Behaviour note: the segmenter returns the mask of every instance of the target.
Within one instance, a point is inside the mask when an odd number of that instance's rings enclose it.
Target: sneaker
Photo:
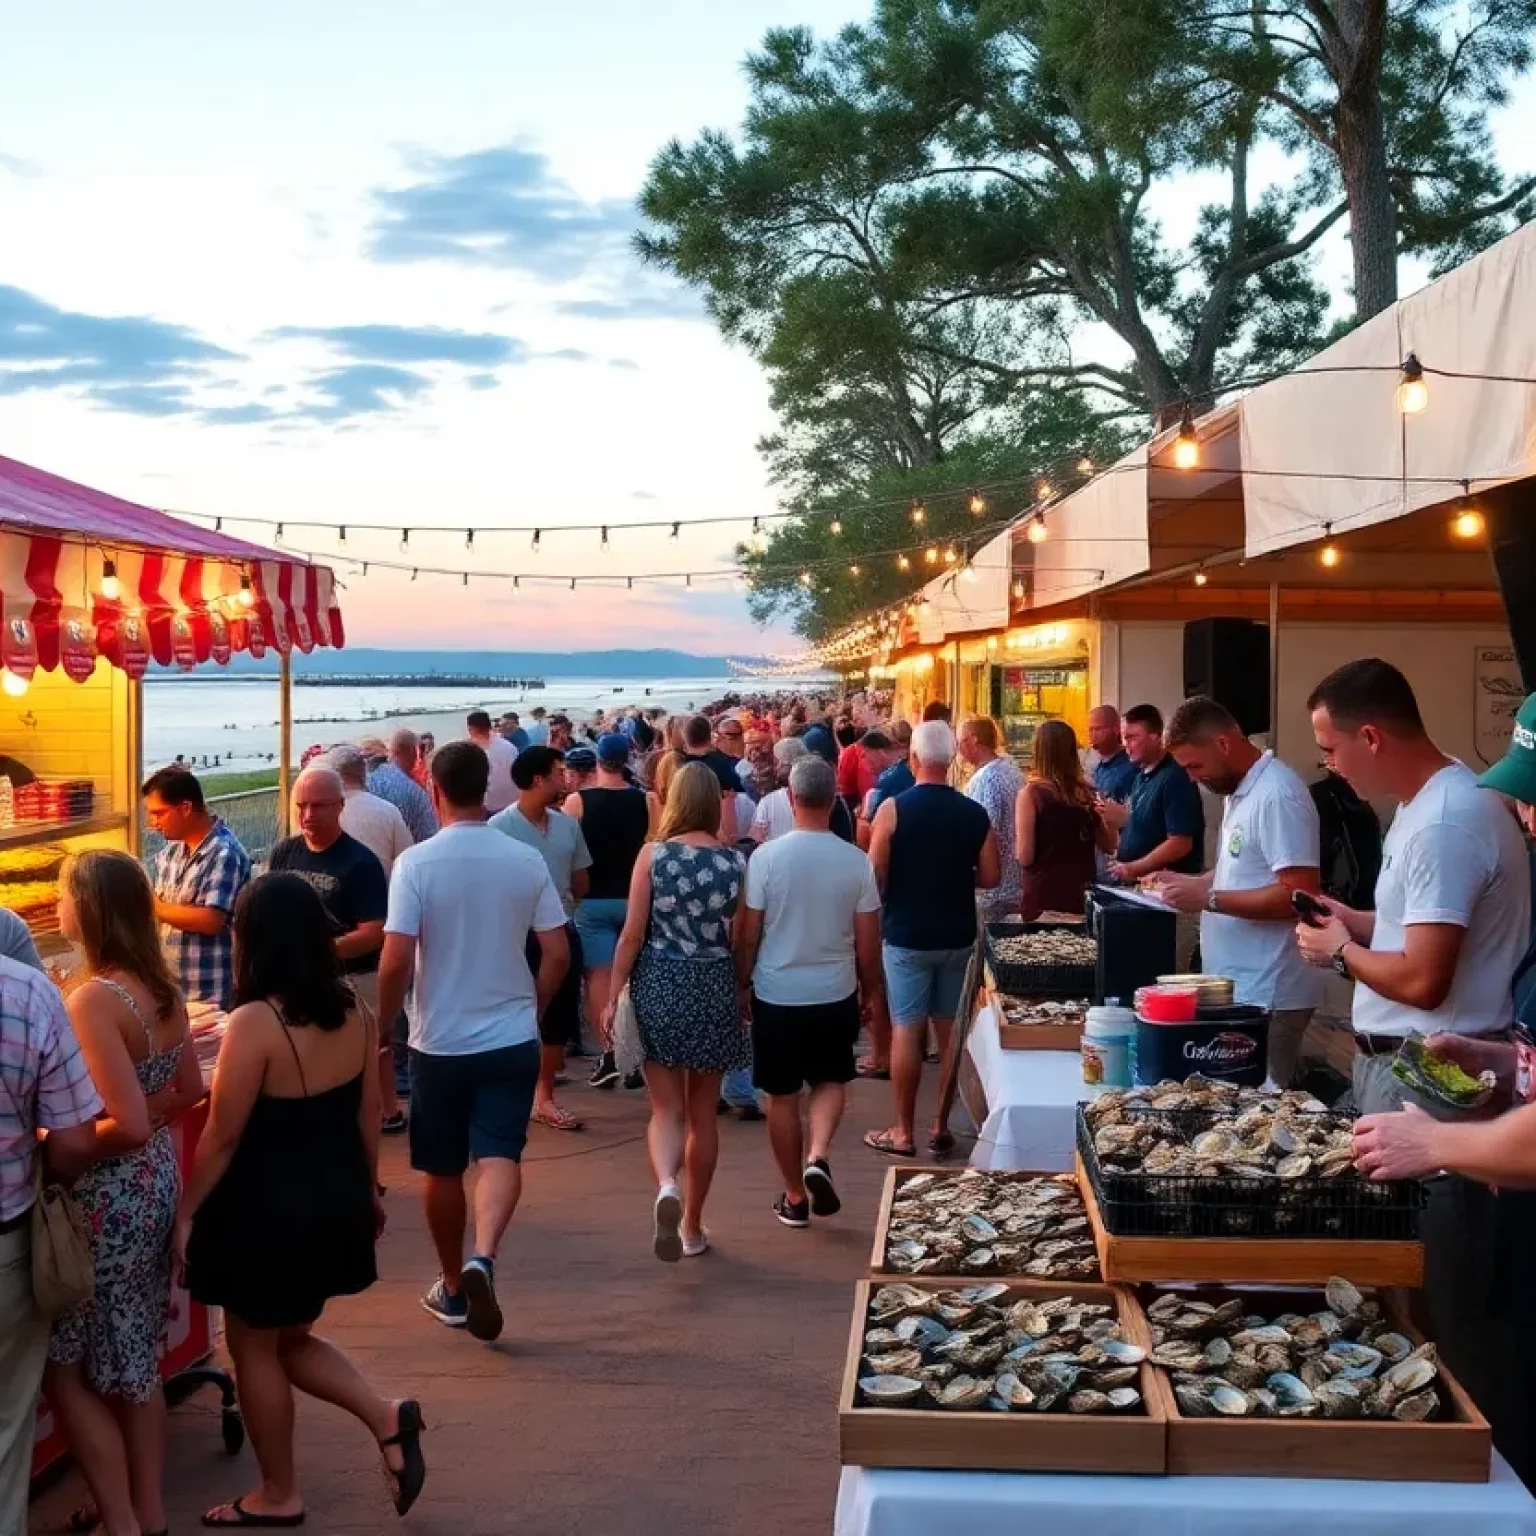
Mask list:
[[[707,1230],[701,1229],[699,1233],[692,1237],[683,1238],[681,1251],[683,1257],[690,1258],[702,1256],[709,1248],[710,1244]]]
[[[788,1227],[801,1229],[809,1227],[812,1207],[809,1200],[792,1201],[786,1192],[781,1192],[774,1203],[773,1209],[780,1222]]]
[[[670,1182],[662,1185],[656,1199],[653,1212],[654,1222],[653,1250],[657,1258],[664,1262],[677,1263],[686,1250],[680,1234],[683,1207],[680,1193],[675,1183]]]
[[[834,1186],[828,1161],[822,1157],[809,1163],[804,1169],[803,1178],[812,1213],[818,1217],[831,1217],[841,1210],[841,1201]]]
[[[642,1070],[637,1067],[624,1078],[623,1085],[626,1090],[638,1090],[645,1088],[645,1082]]]
[[[467,1326],[469,1313],[468,1304],[462,1292],[454,1293],[449,1291],[443,1278],[439,1277],[421,1298],[421,1305],[425,1311],[447,1327],[462,1328]]]
[[[614,1055],[611,1051],[604,1051],[599,1058],[589,1080],[589,1086],[601,1089],[612,1090],[622,1077],[617,1068]]]
[[[494,1290],[494,1260],[475,1255],[464,1264],[461,1275],[460,1294],[467,1304],[467,1327],[472,1336],[488,1343],[500,1336],[503,1326],[503,1317]]]
[[[398,1111],[382,1118],[380,1128],[381,1134],[388,1136],[396,1136],[404,1134],[408,1128],[408,1121],[404,1111]]]

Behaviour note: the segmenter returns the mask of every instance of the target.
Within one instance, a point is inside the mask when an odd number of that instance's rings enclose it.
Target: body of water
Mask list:
[[[541,690],[434,687],[406,688],[391,684],[293,688],[295,757],[313,742],[329,745],[365,734],[386,735],[396,727],[433,731],[441,741],[463,736],[466,712],[482,707],[494,716],[513,709],[525,718],[535,705],[583,719],[599,708],[606,712],[636,704],[660,706],[671,712],[695,708],[726,694],[827,688],[826,680],[725,678],[713,679],[616,679],[560,678]],[[278,746],[279,689],[276,681],[174,678],[149,680],[144,687],[144,759],[147,770],[182,755],[191,763],[238,771],[253,770],[275,763]]]

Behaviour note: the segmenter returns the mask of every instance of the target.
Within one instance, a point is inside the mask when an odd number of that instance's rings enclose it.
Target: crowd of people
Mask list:
[[[915,1156],[919,1090],[930,1041],[948,1053],[981,921],[1080,911],[1096,879],[1146,885],[1182,914],[1204,964],[1272,1014],[1270,1074],[1289,1085],[1327,972],[1353,979],[1360,1165],[1374,1178],[1462,1171],[1470,1180],[1536,1187],[1526,1109],[1485,1125],[1441,1126],[1404,1107],[1389,1057],[1412,1030],[1531,1096],[1531,1056],[1511,1033],[1513,981],[1532,991],[1527,847],[1506,795],[1536,829],[1536,698],[1522,712],[1509,757],[1481,782],[1429,740],[1407,681],[1387,663],[1362,660],[1327,677],[1309,701],[1318,744],[1333,774],[1363,796],[1396,801],[1371,911],[1324,890],[1327,835],[1315,793],[1211,699],[1190,699],[1166,723],[1152,705],[1092,711],[1085,752],[1065,721],[1041,724],[1021,770],[991,718],[891,720],[882,699],[725,699],[705,714],[668,718],[645,708],[577,724],[561,714],[469,715],[466,739],[437,744],[406,731],[336,746],[307,761],[291,791],[296,832],[253,865],[185,767],[162,768],[142,786],[146,819],[166,840],[151,877],[126,853],[85,852],[65,864],[60,920],[80,959],[65,1000],[41,969],[22,926],[0,927],[0,1529],[21,1529],[32,1401],[41,1379],[72,1444],[105,1536],[163,1531],[164,1408],[155,1361],[174,1268],[199,1300],[221,1307],[260,1485],[204,1517],[209,1525],[299,1525],[305,1512],[293,1438],[294,1389],[344,1408],[369,1428],[403,1514],[426,1479],[418,1401],[383,1397],[316,1328],[328,1301],[369,1287],[385,1211],[378,1175],[380,1137],[406,1134],[439,1267],[420,1303],[440,1323],[491,1341],[504,1329],[495,1266],[520,1198],[528,1130],[579,1132],[582,1120],[557,1098],[571,1053],[593,1051],[592,1086],[647,1091],[651,1250],[667,1264],[705,1255],[722,1109],[763,1120],[782,1187],[768,1216],[797,1229],[839,1212],[833,1145],[854,1079],[890,1080],[892,1122],[864,1138],[879,1154]],[[71,1185],[94,1238],[95,1302],[44,1324],[32,1307],[26,1268],[28,1217],[39,1178]],[[206,1125],[182,1188],[166,1127],[204,1093],[190,1022],[208,1010],[226,1016]],[[1463,1181],[1442,1181],[1425,1226],[1430,1242],[1453,1243],[1468,1217]],[[1204,789],[1221,804],[1215,857],[1207,868]],[[926,1146],[947,1151],[951,1133],[936,1121]]]

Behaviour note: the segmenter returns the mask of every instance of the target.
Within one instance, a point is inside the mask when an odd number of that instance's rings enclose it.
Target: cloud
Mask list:
[[[480,391],[487,391],[498,387],[501,382],[497,374],[489,372],[483,372],[467,376],[465,382],[471,390]]]
[[[409,327],[390,324],[368,324],[330,327],[283,326],[267,333],[272,340],[310,340],[324,343],[356,361],[394,364],[447,363],[482,368],[526,362],[529,355],[526,346],[518,339],[497,333],[460,331],[429,326]]]
[[[42,174],[42,167],[37,163],[15,155],[0,152],[0,170],[21,178],[36,178]]]
[[[632,359],[619,357],[608,359],[608,366],[613,369],[629,371],[640,371],[640,364]]]
[[[307,386],[320,398],[287,414],[319,422],[337,422],[353,417],[388,412],[430,391],[433,382],[426,375],[404,368],[382,364],[360,363],[326,371],[311,377]]]
[[[65,310],[16,287],[0,285],[0,394],[18,394],[33,390],[78,388],[85,398],[113,409],[162,417],[188,408],[185,383],[204,375],[211,364],[235,361],[237,357],[185,327],[145,317],[103,316]]]
[[[654,501],[656,498],[655,494],[646,490],[635,490],[630,493],[631,499],[643,501]]]
[[[564,280],[607,268],[627,257],[629,240],[638,222],[635,207],[627,198],[585,199],[553,172],[547,155],[515,142],[456,156],[419,152],[408,161],[414,180],[402,187],[374,189],[377,214],[368,247],[376,260],[393,263],[437,260],[518,270],[543,280]]]
[[[612,297],[600,297],[564,301],[557,306],[558,312],[574,318],[604,321],[663,319],[700,320],[708,318],[701,302],[691,291],[679,286],[648,285],[619,293]]]
[[[246,425],[272,422],[283,418],[284,413],[271,406],[254,401],[240,405],[206,408],[198,413],[198,420],[209,425]]]

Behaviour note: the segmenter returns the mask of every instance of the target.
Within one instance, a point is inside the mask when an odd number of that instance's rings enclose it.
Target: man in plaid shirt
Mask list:
[[[52,1179],[74,1179],[89,1166],[95,1154],[95,1117],[104,1106],[92,1083],[56,988],[44,974],[7,956],[0,956],[0,1532],[25,1530],[35,1404],[45,1360],[49,1331],[37,1310],[32,1295],[30,1213],[35,1197],[35,1164],[40,1155],[37,1131],[47,1129],[47,1174]]]
[[[233,979],[230,921],[238,895],[251,877],[251,860],[229,827],[207,810],[199,780],[191,773],[174,765],[155,772],[141,788],[148,824],[166,839],[167,845],[156,860],[155,883],[156,909],[168,962],[188,1001],[201,1001],[226,1011],[230,1005]]]

